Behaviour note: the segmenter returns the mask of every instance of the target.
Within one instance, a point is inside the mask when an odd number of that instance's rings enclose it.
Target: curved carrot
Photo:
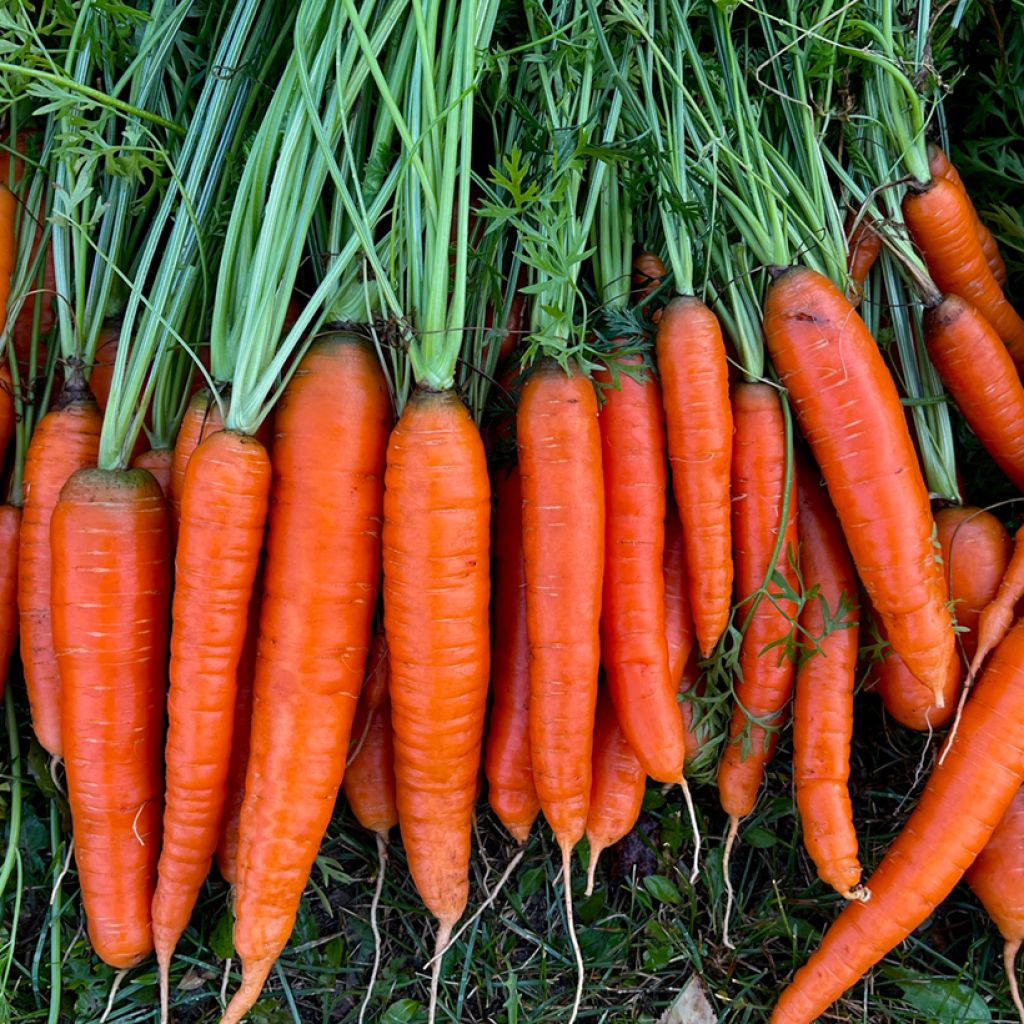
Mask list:
[[[963,668],[958,658],[951,661],[942,691],[941,707],[937,703],[934,692],[918,680],[890,646],[876,666],[877,681],[875,687],[889,715],[898,723],[909,729],[925,732],[945,726],[955,714],[963,680]],[[885,638],[885,628],[877,622],[880,637]]]
[[[603,851],[626,836],[634,827],[641,813],[646,781],[646,773],[620,726],[609,693],[602,691],[598,699],[595,721],[593,748],[592,785],[586,830],[589,846],[589,858],[586,895],[592,894],[598,860]]]
[[[664,579],[665,607],[665,626],[669,665],[669,677],[674,687],[678,687],[694,647],[693,619],[690,607],[682,530],[678,511],[669,491],[666,508],[665,525]]]
[[[764,321],[767,344],[783,385],[788,389],[800,424],[826,482],[857,570],[871,603],[881,616],[891,643],[913,673],[940,698],[955,651],[950,612],[946,606],[940,566],[932,544],[933,523],[928,495],[895,385],[866,326],[837,287],[820,273],[794,266],[778,275],[768,289]]]
[[[7,304],[10,291],[11,277],[14,269],[16,252],[15,223],[17,204],[15,196],[7,186],[0,184],[0,333],[5,328],[7,313]]]
[[[18,589],[21,653],[35,733],[41,744],[52,756],[62,756],[60,680],[54,650],[51,622],[51,564],[50,521],[62,487],[76,470],[93,465],[97,460],[101,417],[94,401],[86,390],[67,388],[54,409],[45,415],[36,427],[28,446],[24,474],[24,502],[19,547]]]
[[[1014,1005],[1024,1023],[1024,1007],[1016,978],[1015,959],[1024,938],[1024,788],[1020,788],[988,842],[966,873],[965,879],[983,904],[1005,940],[1004,966]]]
[[[181,500],[187,463],[203,439],[224,428],[219,406],[204,388],[192,396],[184,414],[175,442],[172,460],[169,497],[175,531],[180,517]]]
[[[972,676],[976,676],[987,655],[999,644],[1014,620],[1016,606],[1024,595],[1024,525],[1016,531],[1013,552],[995,595],[981,612],[978,621],[977,649],[972,659],[969,671]]]
[[[664,417],[659,386],[637,356],[624,361],[641,374],[638,380],[621,371],[618,388],[612,387],[609,371],[596,373],[596,381],[607,384],[599,415],[605,502],[605,566],[601,620],[601,653],[607,688],[619,725],[647,774],[662,783],[680,782],[685,758],[685,745],[676,701],[677,681],[670,677],[665,622],[664,545],[667,477],[664,441]]]
[[[485,744],[484,766],[488,782],[488,799],[496,815],[517,842],[524,843],[538,814],[540,806],[533,778],[529,730],[530,677],[529,672],[530,651],[527,634],[525,569],[523,561],[522,496],[519,470],[517,466],[495,474],[493,484],[495,507],[493,538],[493,570],[492,703]]]
[[[691,604],[699,646],[705,658],[711,654],[729,618],[733,581],[732,542],[730,532],[730,482],[733,424],[728,385],[728,363],[720,326],[714,314],[696,297],[676,297],[665,307],[659,324],[656,341],[657,366],[662,385],[667,431],[667,444],[675,499],[681,515]]]
[[[1024,489],[1024,439],[1020,426],[1024,419],[1024,389],[1012,358],[996,332],[981,313],[963,298],[949,295],[939,305],[925,312],[926,341],[929,357],[972,429],[991,456],[1018,489]]]
[[[160,485],[165,497],[170,498],[170,484],[174,453],[172,448],[157,448],[143,451],[132,460],[132,467],[145,469],[151,473]]]
[[[592,382],[575,366],[568,375],[552,360],[541,360],[524,385],[518,410],[517,426],[523,499],[523,535],[527,596],[527,626],[530,645],[530,738],[534,781],[542,808],[565,858],[585,832],[591,786],[591,758],[600,656],[599,625],[605,552],[605,508],[597,402]]]
[[[866,279],[879,256],[882,246],[882,237],[875,228],[869,216],[863,215],[857,222],[852,214],[847,220],[846,226],[847,248],[847,270],[854,292],[849,296],[852,302],[859,299]]]
[[[10,504],[0,505],[0,698],[5,690],[11,658],[18,640],[17,582],[18,552],[22,512],[19,507]]]
[[[953,740],[934,770],[912,815],[867,883],[872,895],[867,902],[849,902],[825,935],[816,951],[782,994],[770,1018],[771,1024],[810,1024],[869,969],[913,931],[952,890],[990,838],[1024,778],[1024,625],[1018,625],[1007,635],[966,704]]]
[[[380,575],[380,521],[382,512],[384,459],[391,413],[386,383],[372,346],[350,335],[336,334],[321,338],[308,350],[277,405],[271,462],[273,471],[248,768],[240,823],[234,945],[242,961],[242,983],[222,1017],[225,1024],[237,1024],[253,1005],[273,964],[290,936],[301,896],[330,817],[342,779],[352,719],[362,681]]]
[[[994,277],[1001,287],[1007,283],[1007,269],[994,236],[980,219],[963,182],[957,170],[942,150],[935,143],[928,143],[929,169],[933,177],[944,177],[963,192],[969,205],[975,231],[989,267]]]
[[[848,787],[851,736],[853,729],[853,702],[859,634],[856,576],[836,514],[817,473],[801,463],[798,476],[798,525],[800,540],[800,567],[806,599],[800,613],[800,627],[808,650],[797,671],[793,717],[794,778],[805,846],[816,866],[820,878],[848,899],[863,898],[857,838]]]
[[[64,485],[51,522],[53,641],[60,668],[63,742],[77,865],[90,938],[97,955],[117,969],[136,965],[153,950],[150,910],[159,851],[163,785],[162,743],[170,581],[169,526],[166,502],[155,479],[145,470],[115,471],[82,468]]]
[[[1024,365],[1024,322],[1008,301],[989,267],[974,228],[970,203],[963,191],[944,178],[937,178],[921,192],[908,191],[902,205],[904,219],[924,257],[933,281],[942,292],[957,295],[974,305],[1001,337],[1019,371]]]
[[[165,808],[157,887],[153,901],[153,931],[160,976],[162,1016],[167,1016],[170,962],[211,865],[221,830],[232,741],[238,668],[247,629],[249,607],[265,530],[271,475],[268,453],[257,439],[227,430],[210,435],[193,453],[186,471],[176,552],[170,657]]]

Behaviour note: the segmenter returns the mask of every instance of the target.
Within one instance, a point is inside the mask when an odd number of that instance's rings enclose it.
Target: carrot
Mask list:
[[[991,272],[1000,286],[1004,287],[1007,281],[1007,271],[1005,263],[999,251],[998,244],[992,234],[980,219],[963,182],[957,170],[942,150],[932,142],[927,146],[929,169],[933,177],[944,177],[963,192],[967,200],[972,217],[973,226]]]
[[[689,578],[690,601],[700,651],[709,657],[728,621],[733,581],[732,546],[730,531],[730,469],[733,423],[728,390],[728,364],[720,326],[714,314],[696,297],[676,297],[665,307],[659,324],[656,341],[657,366],[662,385],[667,431],[667,445],[675,499],[680,512]]]
[[[109,320],[103,324],[97,339],[94,361],[89,376],[89,386],[101,411],[106,410],[113,378],[114,368],[121,341],[121,326],[119,320]]]
[[[974,432],[993,459],[1018,489],[1024,489],[1024,438],[1019,426],[1024,419],[1024,389],[1013,360],[994,329],[976,308],[959,296],[945,296],[940,304],[925,313],[926,341],[929,357]]]
[[[696,649],[694,650],[683,669],[679,683],[678,690],[680,715],[683,725],[687,761],[693,760],[701,751],[707,738],[695,726],[695,702],[686,695],[699,696],[703,689],[701,681]]]
[[[0,369],[0,464],[1,466],[15,428],[16,416],[13,385],[11,371],[5,363]]]
[[[552,359],[541,359],[524,385],[518,410],[517,425],[523,500],[523,536],[527,602],[527,627],[530,646],[530,740],[534,780],[540,803],[565,859],[585,832],[591,787],[591,757],[600,655],[599,627],[604,563],[605,509],[597,403],[593,385],[578,368],[565,374]]]
[[[180,515],[181,500],[187,465],[193,453],[204,439],[224,427],[219,406],[205,389],[192,396],[181,423],[175,442],[171,468],[169,497],[172,513],[174,530],[176,530]]]
[[[798,477],[798,520],[802,583],[807,596],[800,613],[800,625],[808,651],[797,672],[793,715],[794,779],[805,845],[822,879],[847,899],[867,898],[859,882],[862,873],[848,787],[850,748],[853,726],[853,699],[859,638],[856,576],[838,520],[817,473],[801,462]]]
[[[0,184],[0,333],[5,329],[8,297],[10,292],[11,278],[14,269],[16,252],[15,223],[17,208],[17,201],[14,195],[6,185]]]
[[[1018,790],[1007,810],[982,851],[966,873],[965,879],[983,904],[1005,940],[1004,965],[1013,1003],[1024,1023],[1024,1007],[1016,977],[1015,960],[1024,938],[1024,788]]]
[[[942,691],[942,705],[938,707],[934,692],[918,680],[890,646],[876,666],[876,689],[889,715],[898,723],[909,729],[925,732],[946,726],[955,713],[963,679],[963,669],[958,658],[951,661]],[[877,627],[880,635],[885,638],[885,628],[878,622]]]
[[[611,386],[611,374],[603,369],[594,378],[606,385],[599,415],[605,502],[605,568],[601,622],[601,653],[607,688],[619,724],[646,773],[661,783],[681,782],[686,749],[676,700],[677,680],[670,678],[665,623],[664,529],[667,479],[664,440],[664,418],[659,385],[637,356],[622,361],[641,374],[638,380],[622,370],[617,388]]]
[[[96,463],[101,422],[98,407],[78,377],[68,382],[54,409],[41,418],[28,445],[24,474],[24,502],[19,544],[18,589],[21,653],[35,734],[44,748],[55,757],[62,756],[60,679],[55,656],[51,623],[51,566],[50,521],[62,487],[76,470]]]
[[[768,289],[764,320],[766,341],[782,383],[789,391],[797,416],[827,485],[858,573],[873,607],[878,611],[893,646],[916,677],[932,689],[938,703],[956,649],[939,566],[932,544],[933,523],[928,495],[895,386],[876,345],[860,317],[835,285],[816,271],[795,267],[780,272]]]
[[[519,468],[515,466],[507,472],[497,471],[493,482],[495,508],[492,550],[493,566],[492,704],[486,737],[484,765],[488,783],[488,798],[493,811],[518,844],[525,843],[540,807],[533,777],[529,731],[530,653],[527,631],[525,570],[523,561],[522,496]]]
[[[329,820],[342,779],[351,726],[363,674],[380,576],[380,519],[382,510],[384,457],[391,414],[386,383],[372,347],[360,338],[340,333],[321,337],[307,352],[285,390],[276,411],[263,599],[255,674],[250,753],[239,830],[234,945],[242,961],[242,982],[222,1017],[225,1024],[237,1024],[253,1005],[273,964],[290,936],[303,890]]]
[[[210,435],[194,452],[186,469],[176,552],[171,641],[166,758],[166,790],[162,848],[153,905],[153,929],[160,979],[162,1020],[168,1015],[170,962],[210,867],[220,834],[226,796],[239,663],[246,634],[249,607],[265,530],[271,473],[268,454],[259,440],[227,429]]]
[[[145,469],[151,473],[160,485],[165,497],[170,497],[170,483],[174,454],[174,450],[170,448],[154,448],[142,452],[132,460],[132,467]]]
[[[852,294],[848,294],[851,302],[859,300],[867,277],[878,258],[882,247],[882,238],[867,215],[862,216],[858,220],[851,214],[846,223],[847,253],[847,271],[852,287]]]
[[[150,910],[160,845],[163,717],[170,573],[168,511],[158,484],[146,470],[80,469],[64,484],[51,522],[53,642],[60,671],[63,744],[80,885],[92,948],[106,963],[118,968],[135,966],[153,950]]]
[[[1024,779],[1024,626],[1018,624],[1005,638],[966,705],[951,744],[933,772],[913,813],[867,884],[872,894],[869,901],[848,903],[810,959],[781,996],[771,1016],[771,1024],[808,1024],[928,917],[954,887],[988,841]]]
[[[669,664],[669,676],[674,686],[678,687],[694,649],[693,620],[689,600],[685,559],[685,550],[679,514],[670,491],[667,500],[665,523],[664,583],[665,603],[665,625]]]
[[[667,270],[659,256],[653,252],[643,251],[634,258],[632,269],[632,297],[634,302],[640,305],[641,310],[647,311],[650,305],[646,300],[664,284],[669,275]],[[663,313],[659,308],[650,313],[653,322],[658,323]]]
[[[1024,322],[1008,301],[988,265],[973,225],[971,207],[965,193],[945,178],[937,178],[921,191],[908,190],[902,205],[904,219],[923,255],[934,283],[944,293],[952,293],[973,304],[999,334],[1019,371],[1024,367]]]
[[[980,613],[977,630],[977,649],[971,661],[969,670],[971,677],[976,676],[986,657],[1001,641],[1013,621],[1017,604],[1024,595],[1024,525],[1015,534],[1013,553],[995,595]]]
[[[623,838],[633,829],[640,815],[645,790],[646,774],[638,757],[620,726],[609,693],[603,689],[598,699],[594,730],[591,796],[586,828],[586,835],[590,846],[586,895],[592,895],[598,858],[603,851]]]
[[[18,551],[22,512],[21,508],[12,504],[0,505],[0,698],[4,694],[11,658],[18,639],[17,583]]]

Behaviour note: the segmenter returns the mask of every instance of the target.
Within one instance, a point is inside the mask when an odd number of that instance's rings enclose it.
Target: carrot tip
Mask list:
[[[585,892],[585,897],[592,896],[595,880],[596,870],[599,858],[605,847],[604,845],[595,839],[590,839],[590,855],[587,873],[587,880]]]
[[[840,895],[846,900],[860,902],[866,902],[871,899],[872,893],[870,889],[862,883],[858,884],[847,890],[840,891]]]
[[[228,1005],[221,1018],[220,1024],[239,1024],[261,995],[263,987],[274,963],[274,957],[252,961],[243,961],[241,984]]]
[[[431,976],[430,996],[428,1010],[428,1024],[435,1024],[441,967],[443,959],[443,955],[450,940],[455,922],[439,920]]]

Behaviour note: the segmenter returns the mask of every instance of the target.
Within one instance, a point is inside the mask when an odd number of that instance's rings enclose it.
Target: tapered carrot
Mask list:
[[[963,680],[963,668],[958,657],[950,662],[946,680],[942,688],[942,707],[938,706],[934,692],[918,680],[909,670],[901,658],[889,646],[875,668],[877,691],[889,715],[898,723],[909,729],[925,732],[945,726],[955,714]],[[884,627],[879,622],[877,626],[880,636],[885,639]]]
[[[524,386],[518,410],[517,425],[523,498],[523,535],[527,596],[527,625],[530,648],[530,737],[534,781],[542,808],[565,858],[585,832],[591,787],[591,756],[600,654],[599,625],[604,564],[605,508],[597,402],[592,383],[576,368],[565,374],[553,360],[542,360]]]
[[[147,471],[81,469],[63,487],[51,522],[53,642],[60,669],[63,745],[79,879],[91,943],[100,958],[117,968],[132,967],[153,951],[150,910],[159,851],[163,785],[162,743],[170,574],[168,510],[158,484]]]
[[[768,288],[764,320],[766,340],[777,372],[789,393],[800,424],[823,475],[863,586],[884,624],[890,641],[914,675],[934,691],[938,703],[955,652],[951,616],[946,606],[940,566],[932,544],[933,523],[928,495],[894,382],[866,326],[837,287],[816,271],[794,267],[780,273]]]
[[[211,434],[193,453],[186,470],[176,551],[170,658],[165,810],[157,886],[152,907],[154,939],[160,975],[162,1017],[168,1016],[170,962],[210,867],[220,834],[227,789],[238,670],[248,623],[248,612],[266,525],[271,473],[267,452],[257,439],[227,430]]]
[[[637,756],[620,726],[609,694],[603,690],[598,699],[593,746],[592,786],[586,833],[590,847],[586,893],[592,894],[598,860],[603,851],[626,836],[634,827],[640,815],[645,790],[646,774]]]
[[[21,653],[35,733],[44,749],[56,757],[62,756],[60,710],[60,682],[54,650],[51,623],[51,566],[50,521],[62,487],[76,470],[96,464],[101,421],[98,407],[78,378],[69,383],[54,409],[45,415],[36,427],[27,450],[24,474],[24,503],[19,545],[18,589]]]
[[[488,782],[488,799],[496,815],[518,843],[524,843],[541,808],[533,778],[529,730],[530,677],[529,672],[530,651],[527,633],[525,568],[523,560],[522,495],[519,470],[517,466],[507,471],[497,470],[493,482],[495,508],[492,553],[493,569],[492,702],[485,746],[484,766]]]
[[[728,386],[728,362],[718,318],[698,299],[692,296],[674,298],[663,311],[656,338],[657,367],[661,379],[667,429],[667,447],[671,468],[673,489],[682,520],[691,605],[698,642],[703,656],[709,657],[728,621],[731,603],[733,572],[730,527],[730,481],[733,425]]]
[[[132,467],[145,469],[151,473],[160,485],[165,497],[170,498],[170,484],[174,453],[172,448],[156,448],[143,451],[132,460]]]
[[[851,301],[858,300],[867,277],[878,258],[882,247],[882,238],[867,215],[862,216],[858,221],[851,215],[846,224],[847,244],[847,269],[853,291],[850,297]]]
[[[964,192],[945,178],[938,178],[921,191],[908,190],[902,205],[904,219],[924,257],[933,281],[942,292],[957,295],[974,305],[996,331],[1008,349],[1018,370],[1024,369],[1024,322],[1006,298],[987,263],[984,252],[975,231],[970,204]]]
[[[2,697],[6,686],[10,660],[18,639],[17,576],[18,564],[18,550],[22,513],[22,509],[12,504],[0,505],[0,697]]]
[[[685,559],[685,551],[679,514],[670,493],[666,508],[665,529],[664,578],[665,604],[665,624],[669,663],[669,678],[677,688],[694,647],[693,620],[689,600]]]
[[[372,347],[361,339],[339,333],[320,338],[305,355],[277,406],[271,462],[273,467],[264,586],[256,667],[250,755],[240,822],[234,944],[242,962],[242,983],[222,1017],[225,1024],[237,1024],[257,999],[265,979],[292,931],[299,902],[340,788],[352,720],[363,676],[379,582],[384,458],[391,415],[386,383]]]
[[[872,895],[867,902],[849,902],[823,938],[821,944],[781,996],[771,1016],[770,1024],[808,1024],[928,917],[954,887],[984,847],[1017,792],[1024,774],[1024,625],[1018,624],[1004,639],[968,701],[953,739],[928,781],[917,807],[867,883]]]
[[[853,702],[859,634],[856,575],[834,510],[816,472],[801,462],[798,478],[798,526],[800,538],[800,568],[806,599],[800,614],[800,627],[808,649],[797,672],[793,718],[794,777],[805,845],[822,879],[847,899],[864,898],[856,832],[848,787],[850,750],[853,727]]]
[[[224,428],[219,406],[206,390],[200,390],[191,398],[182,420],[175,442],[171,468],[169,496],[175,530],[180,516],[181,498],[188,461],[201,442],[213,433]]]
[[[595,378],[606,385],[599,415],[605,500],[605,569],[601,623],[601,653],[607,688],[619,725],[647,774],[661,783],[680,782],[686,750],[676,702],[677,681],[670,678],[665,623],[664,547],[667,475],[664,441],[664,416],[659,386],[637,356],[623,361],[641,376],[633,379],[623,368],[617,388],[611,386],[611,373],[602,370]]]
[[[966,873],[965,879],[983,904],[1005,940],[1004,955],[1004,967],[1014,1005],[1024,1023],[1024,1002],[1021,998],[1015,970],[1015,959],[1024,938],[1024,787],[1018,792],[982,851]]]
[[[971,661],[970,674],[975,677],[988,654],[1000,643],[1014,619],[1016,606],[1024,595],[1024,525],[1015,534],[1013,552],[994,597],[983,607],[978,620],[977,649]]]

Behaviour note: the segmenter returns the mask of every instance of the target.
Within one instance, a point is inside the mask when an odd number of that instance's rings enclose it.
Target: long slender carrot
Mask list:
[[[51,520],[53,641],[60,669],[63,743],[79,877],[90,938],[96,953],[115,968],[135,966],[153,950],[150,910],[159,851],[163,786],[162,743],[170,580],[168,507],[157,483],[145,470],[113,471],[82,468],[64,486]]]
[[[234,943],[242,962],[242,982],[222,1017],[225,1024],[237,1024],[253,1005],[273,964],[291,933],[302,892],[329,820],[342,779],[351,724],[363,676],[379,582],[384,459],[391,413],[386,383],[371,345],[348,334],[334,334],[321,337],[307,352],[277,406],[271,462],[273,470],[262,609],[256,667],[250,753],[240,824]]]
[[[882,237],[875,228],[870,218],[864,214],[857,222],[851,214],[846,223],[847,249],[847,269],[853,291],[849,297],[853,302],[859,299],[866,279],[879,256],[882,246]]]
[[[239,663],[247,630],[248,612],[266,525],[271,473],[267,452],[257,439],[228,430],[211,434],[193,453],[186,470],[176,551],[171,640],[163,843],[152,910],[154,939],[160,975],[162,1017],[167,1018],[170,962],[210,867],[220,834],[226,796]]]
[[[664,581],[665,605],[665,626],[669,665],[669,678],[677,688],[694,647],[693,617],[690,606],[685,559],[685,551],[680,518],[670,491],[666,507],[665,528]]]
[[[1004,967],[1014,1005],[1024,1023],[1024,1006],[1016,977],[1015,960],[1024,938],[1024,788],[1020,788],[982,851],[966,873],[965,879],[983,904],[1005,940],[1004,955]]]
[[[132,460],[132,467],[145,469],[151,473],[160,485],[165,497],[170,498],[170,484],[174,453],[172,448],[154,448],[143,451]]]
[[[542,808],[565,858],[585,832],[591,787],[591,757],[600,655],[599,625],[604,564],[605,508],[597,402],[592,383],[576,367],[567,375],[552,360],[541,360],[524,386],[518,410],[517,426],[523,498],[523,537],[527,595],[527,626],[530,645],[530,738],[534,781]]]
[[[15,223],[17,208],[16,197],[6,185],[0,184],[0,332],[2,332],[6,323],[8,297],[10,292],[11,278],[14,269],[16,252]]]
[[[720,325],[712,312],[696,297],[676,297],[665,307],[659,324],[656,341],[657,365],[662,384],[673,489],[682,520],[691,603],[699,646],[705,658],[711,654],[728,621],[733,583],[732,546],[730,530],[730,482],[733,424],[728,385],[728,364]]]
[[[607,688],[619,725],[647,774],[661,783],[680,782],[686,750],[676,701],[677,681],[670,678],[665,623],[664,544],[667,476],[664,437],[664,416],[659,386],[637,356],[623,361],[640,375],[638,380],[622,370],[617,388],[611,386],[611,373],[602,370],[595,379],[606,385],[599,415],[605,500],[605,569],[601,623],[601,653]]]
[[[1004,639],[967,703],[952,742],[930,777],[914,811],[867,884],[873,896],[866,902],[849,902],[823,938],[821,944],[781,996],[771,1016],[770,1024],[808,1024],[930,915],[953,888],[989,840],[1024,778],[1024,627],[1018,624]]]
[[[22,509],[12,504],[0,505],[0,698],[4,694],[10,661],[18,639],[17,575],[18,567],[18,552],[22,513]]]
[[[62,756],[60,683],[51,627],[51,566],[50,521],[62,487],[76,470],[96,464],[101,421],[98,407],[79,380],[72,380],[65,389],[55,408],[44,416],[34,431],[27,451],[24,474],[25,497],[19,546],[18,587],[21,652],[34,729],[41,744],[51,755]]]
[[[933,143],[928,143],[928,157],[929,169],[933,177],[944,177],[964,193],[971,211],[974,228],[988,265],[994,277],[1001,287],[1007,283],[1007,269],[999,250],[998,244],[990,231],[980,219],[959,173],[942,149]]]
[[[766,340],[781,382],[788,389],[800,424],[823,475],[867,596],[881,617],[892,645],[916,677],[932,689],[938,703],[955,651],[950,612],[946,606],[940,566],[932,544],[933,523],[928,496],[895,385],[868,330],[842,293],[824,276],[810,269],[793,267],[780,273],[768,288],[764,321]]]
[[[190,458],[201,442],[207,437],[224,428],[219,406],[206,390],[199,390],[191,399],[182,420],[175,442],[171,468],[169,497],[175,530],[180,518],[180,509],[186,469]]]
[[[633,829],[640,815],[647,778],[641,763],[620,726],[609,694],[603,690],[598,699],[593,746],[592,788],[586,831],[589,844],[589,857],[586,896],[593,892],[597,864],[602,851],[619,841]]]
[[[522,495],[519,470],[517,465],[508,471],[497,470],[493,480],[495,507],[492,551],[493,557],[492,703],[485,745],[484,765],[488,783],[488,798],[492,809],[516,841],[521,844],[526,840],[541,806],[533,779],[529,730],[530,679],[529,670],[530,653],[527,629],[525,569],[523,560]]]
[[[1024,437],[1019,426],[1024,420],[1024,387],[1011,357],[999,336],[981,313],[965,299],[950,294],[925,314],[926,343],[929,356],[973,431],[994,460],[1019,490],[1024,488]]]
[[[908,190],[902,205],[904,219],[924,257],[931,277],[942,292],[957,295],[973,304],[999,334],[1019,371],[1024,365],[1024,322],[1005,297],[988,264],[974,228],[971,208],[965,192],[946,179],[938,178],[921,191]]]
[[[970,675],[976,675],[988,654],[998,645],[1014,620],[1016,606],[1024,595],[1024,525],[1016,531],[1013,552],[995,595],[981,612],[978,621],[977,649],[971,661]]]
[[[808,595],[799,615],[805,642],[811,646],[797,673],[793,715],[794,777],[805,845],[822,879],[847,899],[864,898],[856,832],[848,787],[850,747],[853,729],[853,699],[859,638],[856,576],[838,520],[816,471],[801,463],[798,476],[798,520],[802,583]]]

